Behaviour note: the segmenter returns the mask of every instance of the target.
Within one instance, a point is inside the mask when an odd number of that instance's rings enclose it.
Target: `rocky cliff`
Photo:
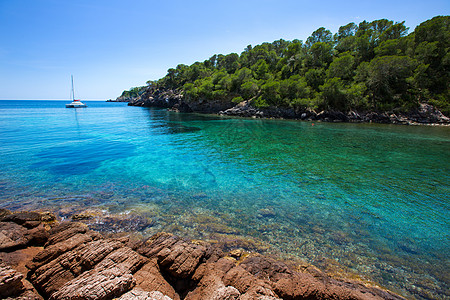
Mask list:
[[[86,225],[78,222],[56,222],[51,213],[13,213],[3,210],[0,215],[0,297],[10,299],[150,299],[159,300],[182,299],[265,299],[404,299],[390,292],[349,280],[342,281],[331,278],[312,266],[296,268],[285,263],[253,253],[246,253],[238,249],[226,252],[215,245],[200,241],[191,241],[166,233],[159,233],[146,240],[131,240],[127,237],[109,238],[89,229]]]
[[[419,107],[407,113],[401,112],[357,111],[344,112],[336,111],[315,111],[307,109],[282,108],[278,107],[258,108],[252,105],[250,101],[246,101],[236,104],[229,100],[205,101],[200,100],[194,101],[190,101],[184,97],[182,93],[168,89],[148,89],[140,97],[134,98],[129,101],[128,105],[132,106],[153,107],[167,108],[179,112],[192,112],[216,114],[241,117],[264,118],[277,118],[332,122],[364,122],[385,123],[411,125],[427,124],[434,125],[450,125],[450,119],[431,105],[424,103],[420,104]]]

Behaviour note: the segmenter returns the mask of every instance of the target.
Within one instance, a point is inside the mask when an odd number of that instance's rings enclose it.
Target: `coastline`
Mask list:
[[[143,240],[129,235],[103,235],[79,221],[90,216],[80,214],[72,216],[72,221],[58,221],[53,213],[47,212],[12,212],[2,209],[0,221],[3,235],[0,241],[1,268],[0,295],[4,297],[18,297],[24,299],[81,299],[110,299],[114,297],[121,299],[172,299],[301,299],[308,297],[315,299],[405,299],[393,293],[376,286],[372,286],[350,279],[335,279],[314,267],[306,264],[297,265],[284,262],[256,253],[249,253],[239,249],[222,249],[214,244],[198,240],[187,240],[169,233],[161,232]]]
[[[166,108],[172,111],[189,113],[190,112],[220,115],[234,117],[259,118],[290,119],[295,120],[325,122],[368,123],[411,125],[442,126],[450,126],[450,119],[437,109],[430,104],[422,103],[415,109],[407,113],[392,111],[383,112],[377,111],[351,111],[347,112],[337,111],[317,111],[306,109],[302,110],[291,108],[270,107],[264,108],[259,108],[252,105],[250,101],[244,101],[236,104],[230,101],[204,101],[190,102],[186,100],[182,93],[171,90],[150,89],[138,97],[134,98],[126,98],[118,97],[116,100],[108,102],[128,102],[128,106],[153,107]]]

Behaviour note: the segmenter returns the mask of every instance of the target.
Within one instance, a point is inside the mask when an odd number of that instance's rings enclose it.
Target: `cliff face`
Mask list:
[[[190,101],[184,97],[182,92],[175,91],[170,89],[156,89],[150,88],[139,97],[133,99],[127,104],[130,106],[153,107],[167,108],[175,111],[184,112],[213,113],[219,113],[222,111],[232,108],[235,104],[230,101],[216,100],[218,101],[206,101],[201,99],[197,101]]]
[[[129,102],[134,100],[136,98],[132,97],[128,97],[120,96],[118,97],[114,100],[111,99],[106,102]]]
[[[408,125],[427,124],[432,124],[441,125],[450,124],[450,119],[444,115],[434,107],[428,104],[422,104],[416,109],[407,113],[391,112],[379,112],[373,111],[365,112],[351,111],[346,113],[338,111],[325,111],[317,112],[310,110],[297,111],[291,108],[270,108],[258,109],[248,104],[246,105],[237,106],[219,113],[225,115],[247,117],[261,117],[276,118],[297,119],[313,121],[338,122],[366,122],[400,124]]]
[[[418,108],[407,113],[391,112],[365,111],[362,112],[358,111],[342,112],[338,111],[322,111],[318,112],[308,109],[281,108],[277,107],[259,108],[252,105],[250,101],[246,101],[236,104],[229,100],[206,101],[201,99],[196,101],[192,101],[184,97],[182,92],[176,91],[169,89],[147,89],[141,96],[130,100],[128,106],[156,107],[167,108],[174,111],[183,112],[193,112],[226,115],[231,116],[261,118],[276,118],[293,119],[314,121],[337,122],[363,122],[386,123],[411,125],[422,124],[434,124],[441,125],[450,124],[450,119],[444,115],[432,105],[422,103]]]
[[[129,101],[128,105],[131,106],[154,107],[167,108],[172,108],[173,106],[182,102],[182,94],[176,92],[170,89],[161,89],[149,88],[144,92],[139,97],[133,98]]]

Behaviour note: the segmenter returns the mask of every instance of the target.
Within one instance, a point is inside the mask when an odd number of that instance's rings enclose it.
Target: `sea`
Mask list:
[[[96,218],[97,227],[105,231],[131,231],[144,237],[163,231],[220,244],[229,249],[240,248],[249,252],[259,252],[290,261],[311,264],[336,277],[352,278],[388,289],[409,298],[422,299],[449,299],[450,241],[450,127],[310,122],[286,120],[233,118],[214,115],[177,113],[155,108],[130,107],[125,103],[86,101],[87,108],[65,108],[66,101],[15,101],[1,100],[0,108],[0,208],[15,210],[51,210],[62,219],[70,219],[72,214],[87,212],[125,219],[130,215],[143,226],[100,226],[103,220]]]

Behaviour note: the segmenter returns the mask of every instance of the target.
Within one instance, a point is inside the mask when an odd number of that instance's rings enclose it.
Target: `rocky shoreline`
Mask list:
[[[128,99],[117,98],[116,102],[128,102],[129,106],[153,107],[166,108],[173,111],[182,112],[191,112],[215,114],[226,116],[256,118],[267,118],[292,119],[310,121],[335,122],[364,123],[399,124],[406,125],[442,125],[446,126],[450,125],[450,119],[437,109],[431,105],[422,102],[418,108],[407,113],[400,112],[354,111],[345,112],[335,111],[322,111],[318,112],[311,110],[302,110],[290,108],[269,107],[267,108],[258,108],[252,105],[250,101],[244,101],[237,104],[230,101],[200,101],[194,102],[186,101],[182,93],[176,91],[163,89],[148,89],[140,96],[136,98],[126,98]]]
[[[349,299],[405,299],[397,295],[383,289],[351,280],[338,280],[330,277],[316,268],[308,265],[295,266],[255,253],[248,253],[239,248],[227,251],[213,244],[197,240],[187,240],[169,233],[158,233],[145,240],[133,238],[129,236],[115,237],[108,237],[90,229],[86,224],[74,221],[58,222],[53,214],[48,212],[12,212],[0,209],[0,298],[12,299],[153,299],[157,300],[184,299]]]

